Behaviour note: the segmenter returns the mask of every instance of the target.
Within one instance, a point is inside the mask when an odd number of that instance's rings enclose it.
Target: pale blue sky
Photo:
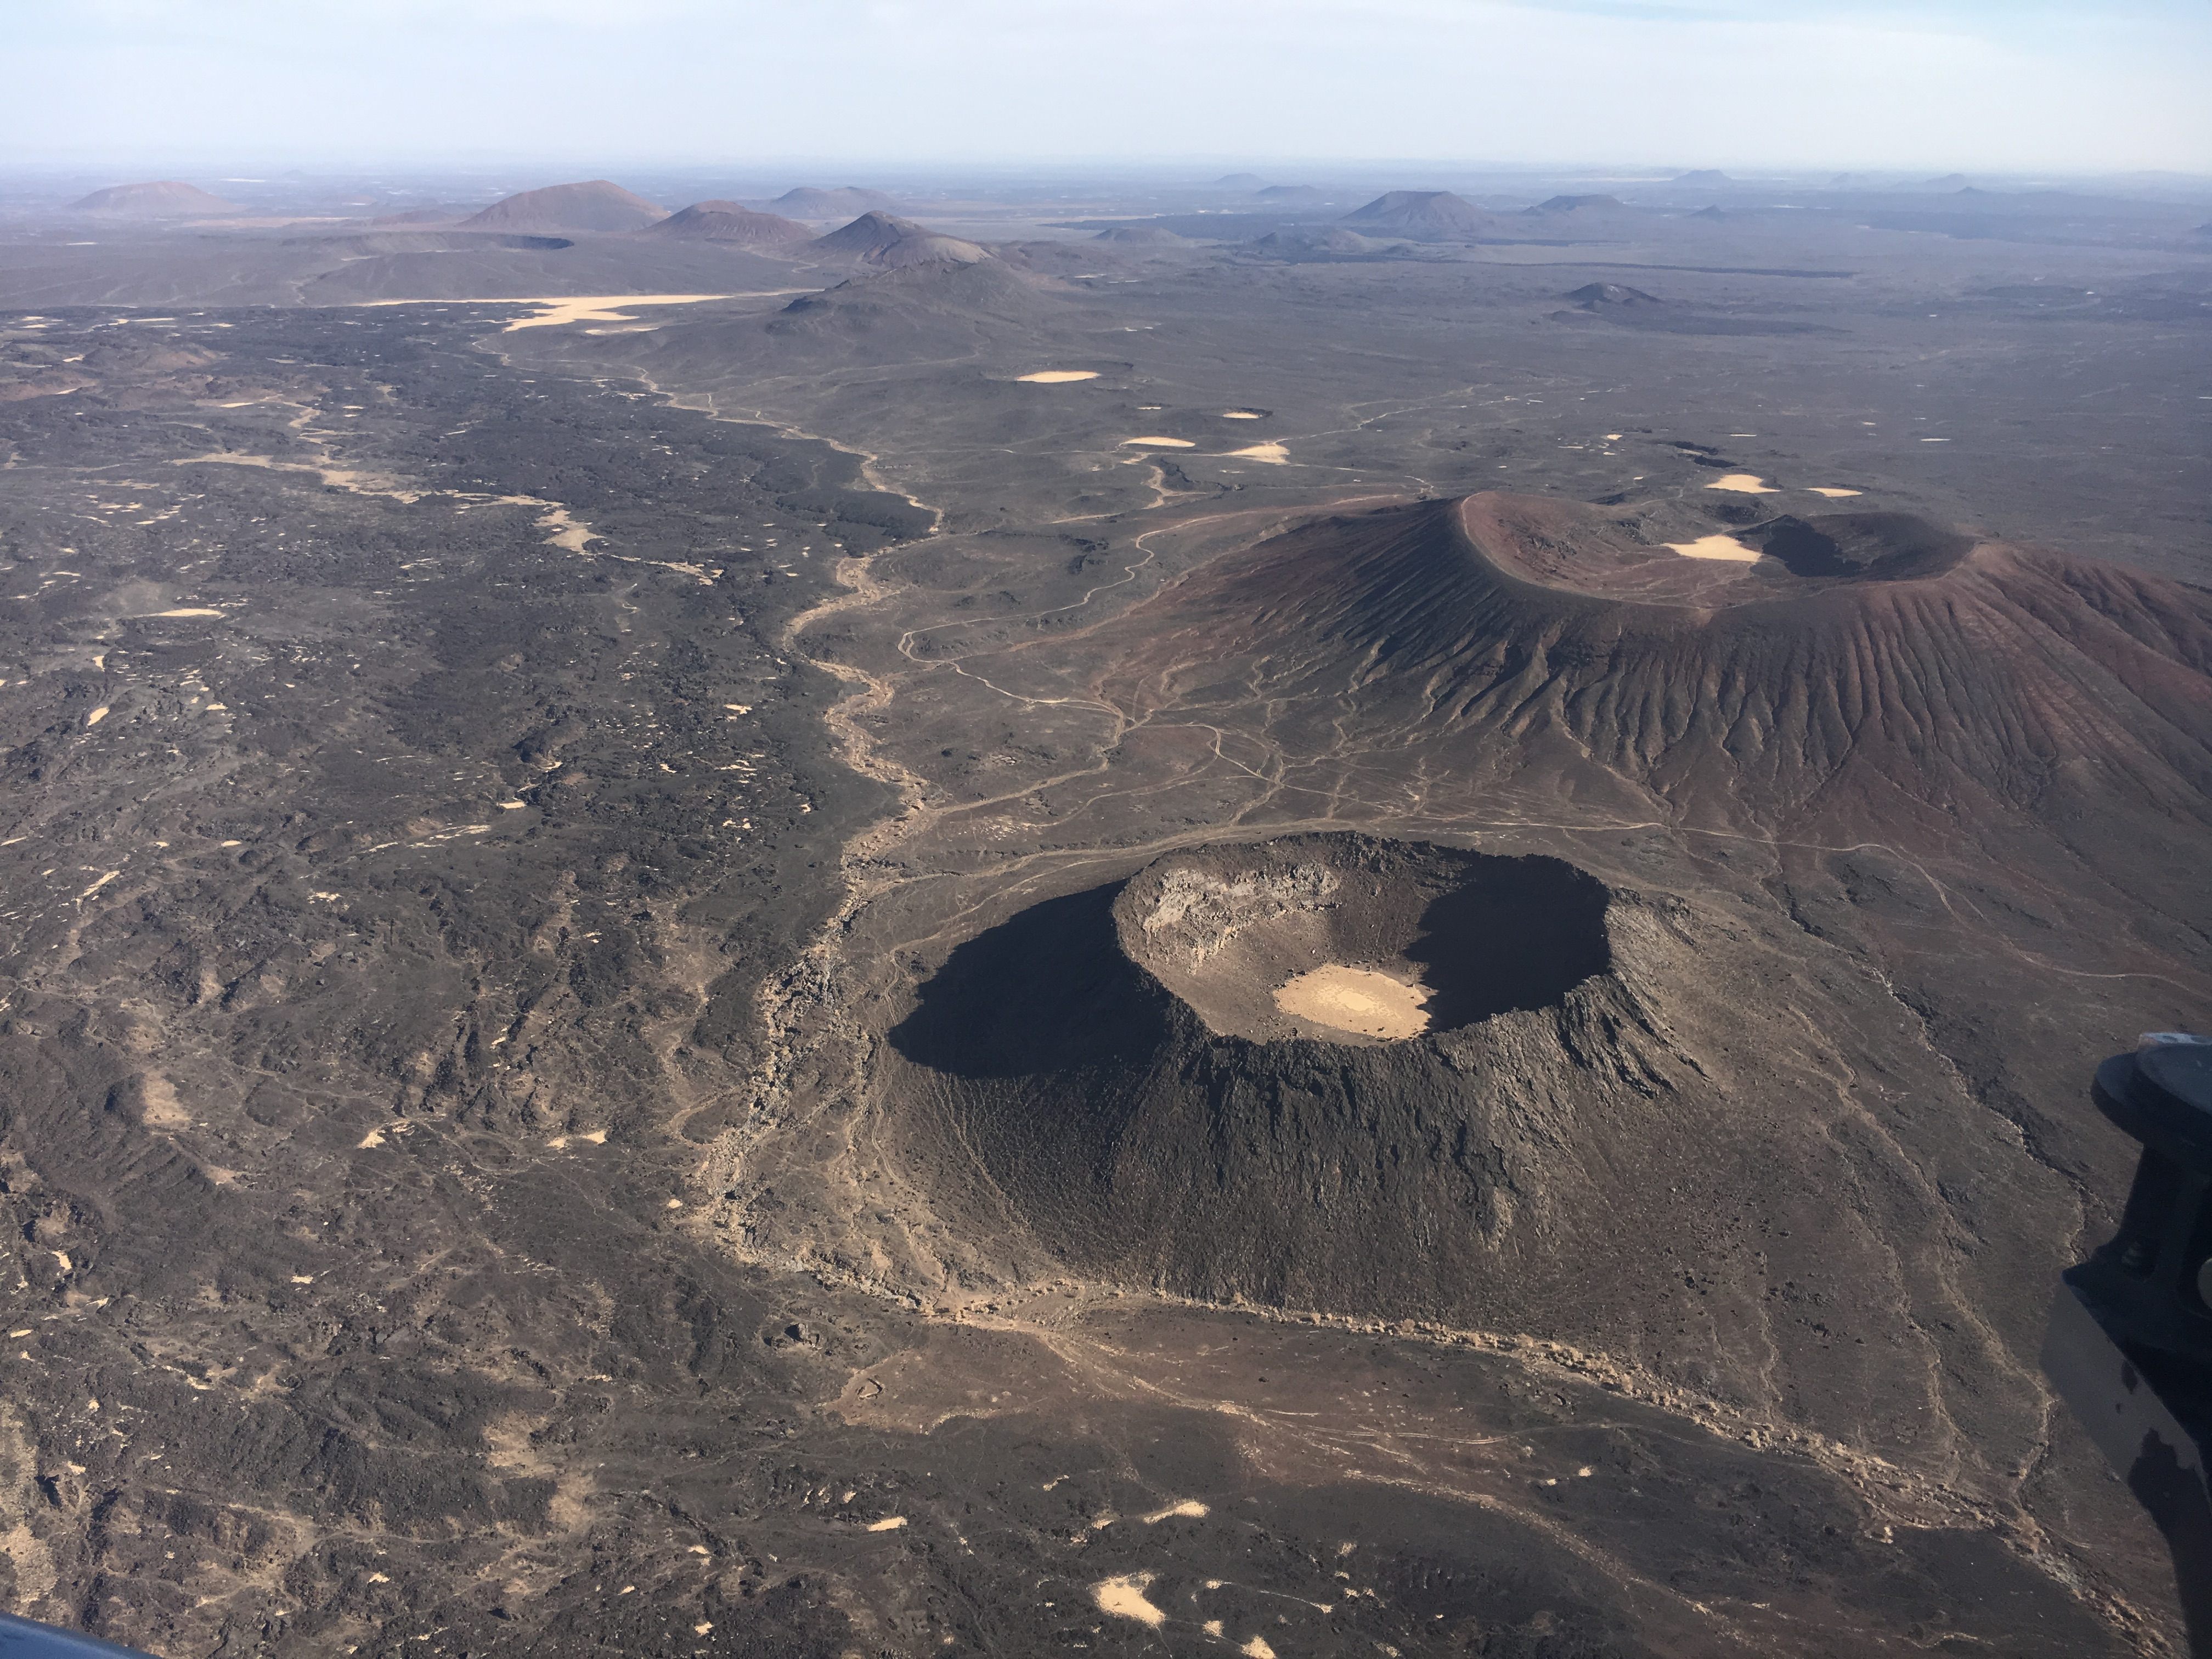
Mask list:
[[[0,149],[10,161],[457,162],[738,163],[797,156],[892,162],[1146,162],[1196,156],[1298,160],[1427,157],[1476,162],[2095,172],[2151,167],[2212,173],[2212,4],[2202,0],[1924,0],[1911,4],[1817,0],[0,0]]]

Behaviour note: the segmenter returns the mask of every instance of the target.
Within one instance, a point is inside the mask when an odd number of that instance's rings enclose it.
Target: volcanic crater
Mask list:
[[[1458,1029],[1508,1011],[1549,1006],[1611,961],[1603,926],[1607,892],[1596,880],[1556,860],[1499,858],[1434,846],[1327,836],[1170,854],[1132,878],[1113,903],[1115,943],[1128,959],[1197,1015],[1212,1034],[1262,1043],[1300,1038],[1358,1045]]]
[[[1495,1151],[1467,1096],[1470,1072],[1565,1097],[1607,1085],[1648,1091],[1667,1061],[1635,986],[1650,975],[1614,961],[1615,908],[1644,904],[1555,857],[1506,857],[1348,832],[1178,849],[1121,881],[1036,904],[962,944],[921,987],[914,1012],[888,1033],[904,1161],[955,1204],[1012,1205],[1027,1234],[1060,1262],[1203,1296],[1402,1311],[1453,1305],[1494,1226]],[[1359,1243],[1371,1226],[1411,1230],[1431,1242],[1418,1250],[1376,1252]]]

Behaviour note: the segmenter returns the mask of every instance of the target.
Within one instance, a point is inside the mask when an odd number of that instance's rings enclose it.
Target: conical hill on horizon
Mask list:
[[[190,183],[176,180],[159,180],[112,186],[96,190],[69,204],[71,210],[117,217],[161,218],[222,215],[241,212],[240,206]]]
[[[610,180],[596,179],[543,187],[517,193],[495,203],[461,222],[464,228],[522,231],[571,231],[616,233],[640,230],[668,216],[666,210]]]
[[[1341,216],[1339,222],[1360,232],[1393,234],[1419,240],[1443,241],[1470,239],[1494,228],[1493,217],[1451,191],[1391,191]]]
[[[809,240],[814,234],[805,225],[781,216],[754,210],[732,201],[712,199],[693,204],[641,228],[640,234],[659,237],[707,241],[743,246],[789,246]]]

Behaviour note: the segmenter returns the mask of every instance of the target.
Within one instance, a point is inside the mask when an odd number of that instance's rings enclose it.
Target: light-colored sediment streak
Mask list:
[[[1752,495],[1779,493],[1778,489],[1767,484],[1760,476],[1746,473],[1732,473],[1706,484],[1705,489]]]
[[[1844,498],[1856,496],[1864,493],[1858,489],[1838,487],[1809,487],[1809,492],[1827,498]]]
[[[1153,1525],[1171,1518],[1205,1518],[1210,1512],[1208,1505],[1198,1499],[1184,1499],[1139,1516],[1144,1524]]]
[[[732,297],[724,294],[688,294],[681,295],[638,295],[564,298],[532,301],[545,307],[536,314],[509,322],[506,332],[534,327],[562,325],[578,321],[621,322],[635,320],[633,315],[617,307],[687,305]]]
[[[1276,441],[1249,446],[1226,453],[1229,457],[1254,460],[1271,465],[1288,465],[1289,459],[1285,447]]]
[[[1097,371],[1068,370],[1043,370],[1016,376],[1018,382],[1034,384],[1060,384],[1091,380],[1100,378]]]
[[[585,296],[490,296],[446,299],[386,299],[360,301],[362,306],[378,307],[404,305],[487,306],[531,306],[541,308],[532,315],[509,322],[505,332],[533,327],[561,325],[579,321],[632,321],[635,319],[618,307],[687,305],[720,300],[773,297],[815,290],[795,289],[760,292],[694,294],[640,294]]]
[[[1759,551],[1725,535],[1707,535],[1690,543],[1665,544],[1673,551],[1685,557],[1719,561],[1752,562],[1762,556]]]
[[[1121,441],[1122,447],[1140,446],[1179,448],[1191,448],[1195,447],[1194,441],[1170,436],[1159,435],[1146,435],[1133,437]]]

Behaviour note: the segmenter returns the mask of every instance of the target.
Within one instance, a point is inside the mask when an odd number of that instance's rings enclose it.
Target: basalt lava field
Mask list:
[[[2088,1103],[2089,1068],[2144,1030],[2203,1025],[2212,980],[2211,255],[2200,203],[2020,194],[1516,179],[883,190],[669,175],[564,184],[490,202],[448,180],[346,218],[302,184],[9,185],[0,217],[0,1599],[159,1655],[1267,1655],[2169,1654],[2181,1638],[2166,1551],[2038,1367],[2056,1274],[2111,1233],[2136,1151]]]

